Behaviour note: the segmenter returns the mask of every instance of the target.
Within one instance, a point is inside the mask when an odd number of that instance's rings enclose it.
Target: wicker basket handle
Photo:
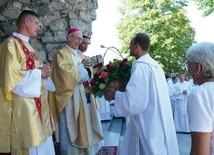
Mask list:
[[[112,46],[110,47],[108,47],[105,52],[103,56],[103,62],[104,60],[104,59],[108,51],[114,49],[118,52],[121,58],[123,59],[123,57],[121,53],[116,47]],[[115,52],[115,51],[114,50],[114,52]]]

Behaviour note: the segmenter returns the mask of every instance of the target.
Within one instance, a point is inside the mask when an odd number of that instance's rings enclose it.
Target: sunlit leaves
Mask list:
[[[122,18],[118,25],[118,31],[119,37],[122,42],[122,51],[129,53],[128,45],[131,39],[136,33],[141,32],[147,32],[150,36],[152,44],[150,50],[150,55],[154,58],[161,64],[163,68],[166,73],[173,71],[178,72],[183,72],[184,70],[183,66],[185,59],[184,55],[187,49],[194,41],[195,32],[193,28],[191,27],[190,22],[186,16],[184,8],[186,5],[186,0],[124,0],[121,7],[123,12]]]
[[[214,13],[214,1],[212,0],[191,0],[196,3],[199,8],[200,9],[204,11],[204,16],[207,16],[211,14],[212,13]]]

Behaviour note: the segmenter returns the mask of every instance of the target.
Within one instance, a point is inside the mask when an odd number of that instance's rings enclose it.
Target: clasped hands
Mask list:
[[[49,63],[46,63],[41,66],[43,67],[40,67],[42,74],[42,78],[46,79],[47,78],[51,75],[51,67]]]
[[[82,64],[85,66],[83,67],[89,68],[91,65],[91,59],[89,57],[85,57],[82,61]]]

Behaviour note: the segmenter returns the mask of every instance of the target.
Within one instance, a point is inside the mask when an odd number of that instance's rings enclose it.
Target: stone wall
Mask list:
[[[0,43],[6,38],[12,34],[17,29],[16,24],[16,20],[22,10],[26,10],[26,9],[35,11],[40,17],[41,24],[42,28],[42,32],[38,36],[38,37],[31,40],[32,45],[34,46],[38,54],[39,58],[43,61],[47,60],[51,60],[53,56],[57,49],[63,45],[66,41],[66,33],[69,27],[73,26],[77,26],[82,30],[83,34],[90,36],[92,35],[92,23],[96,18],[96,12],[95,12],[98,7],[98,0],[0,0]]]

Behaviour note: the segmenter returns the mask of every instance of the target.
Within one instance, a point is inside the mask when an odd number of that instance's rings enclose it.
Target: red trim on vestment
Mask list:
[[[33,69],[35,68],[35,64],[34,60],[37,60],[37,56],[36,53],[32,54],[31,53],[27,47],[25,45],[21,39],[15,36],[13,36],[20,44],[23,50],[26,57],[26,65],[27,69]],[[39,116],[41,123],[43,123],[42,120],[42,108],[41,99],[39,98],[34,98],[36,105],[36,106]]]

